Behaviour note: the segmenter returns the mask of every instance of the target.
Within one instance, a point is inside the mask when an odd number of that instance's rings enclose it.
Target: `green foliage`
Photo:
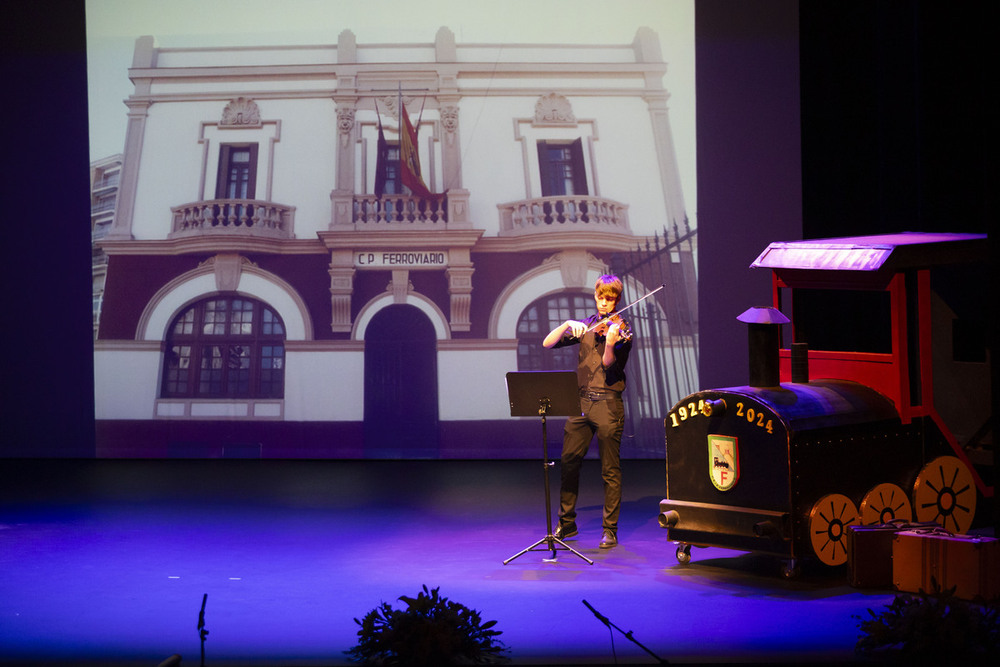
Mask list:
[[[405,604],[405,609],[394,609],[385,601],[367,614],[362,620],[354,619],[359,626],[357,645],[346,652],[353,660],[373,665],[395,665],[432,666],[482,664],[495,664],[507,661],[503,654],[508,650],[497,638],[502,632],[492,629],[497,621],[482,622],[480,613],[439,595],[439,587],[429,591],[425,584],[416,598],[403,596],[398,599]]]
[[[936,582],[932,582],[935,589],[933,593],[899,594],[879,615],[868,609],[869,618],[854,616],[859,622],[858,627],[865,634],[859,638],[855,648],[857,654],[866,657],[922,664],[941,664],[980,663],[986,658],[1000,656],[1000,618],[996,602],[981,605],[954,598],[954,588],[942,591]]]

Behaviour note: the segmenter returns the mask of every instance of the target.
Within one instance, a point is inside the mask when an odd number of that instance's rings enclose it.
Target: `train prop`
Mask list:
[[[773,306],[749,309],[737,318],[748,325],[750,374],[749,385],[699,391],[679,401],[665,418],[666,496],[660,503],[660,519],[681,563],[690,562],[692,546],[712,546],[774,555],[785,561],[784,576],[796,576],[804,559],[814,558],[831,567],[847,562],[846,527],[882,523],[895,519],[938,522],[955,533],[965,533],[973,522],[978,496],[992,497],[993,487],[986,485],[934,407],[931,354],[930,269],[938,265],[985,261],[988,252],[986,235],[904,233],[891,235],[772,243],[751,266],[772,270]],[[808,349],[806,342],[781,348],[781,325],[790,323],[797,334],[795,308],[790,319],[782,311],[783,291],[806,289],[879,291],[889,319],[887,349],[881,352]],[[843,316],[831,312],[830,327]]]

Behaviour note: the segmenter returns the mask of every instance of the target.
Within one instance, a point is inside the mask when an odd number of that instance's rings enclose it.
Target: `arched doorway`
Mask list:
[[[372,319],[365,332],[364,419],[365,455],[369,458],[436,458],[438,454],[438,402],[436,338],[433,324],[421,310],[412,305],[396,304],[382,309]]]

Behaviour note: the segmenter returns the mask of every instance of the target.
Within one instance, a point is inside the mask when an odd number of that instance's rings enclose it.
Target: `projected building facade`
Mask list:
[[[554,323],[591,313],[593,280],[610,270],[624,275],[630,300],[664,284],[668,287],[634,314],[640,336],[630,393],[635,434],[623,455],[661,455],[662,438],[643,443],[643,422],[660,423],[672,400],[697,389],[696,231],[687,216],[669,116],[667,70],[656,33],[640,27],[632,43],[620,45],[458,45],[450,29],[441,27],[432,43],[360,45],[348,30],[332,45],[195,49],[157,48],[151,36],[136,39],[123,161],[114,220],[98,247],[108,258],[95,355],[98,456],[429,457],[535,457],[537,423],[510,417],[504,381],[506,371],[566,367],[567,360],[541,350],[540,340]],[[404,168],[411,158],[430,194],[417,192]],[[408,119],[414,135],[399,132]]]

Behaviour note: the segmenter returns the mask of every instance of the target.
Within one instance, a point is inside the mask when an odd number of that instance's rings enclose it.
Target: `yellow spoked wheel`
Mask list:
[[[863,525],[883,524],[896,519],[907,521],[911,521],[913,517],[912,506],[907,494],[902,488],[895,484],[889,483],[882,483],[869,490],[862,499],[860,506],[860,518]]]
[[[815,554],[824,564],[834,566],[844,564],[847,559],[846,536],[846,526],[858,523],[858,512],[854,503],[850,498],[841,494],[829,494],[819,499],[812,508],[809,514],[808,528],[812,547]]]
[[[977,498],[977,492],[972,475],[967,466],[958,458],[951,456],[942,456],[933,460],[924,467],[918,475],[914,486],[913,503],[917,520],[927,522],[935,522],[956,533],[965,533],[971,525],[975,513]]]

